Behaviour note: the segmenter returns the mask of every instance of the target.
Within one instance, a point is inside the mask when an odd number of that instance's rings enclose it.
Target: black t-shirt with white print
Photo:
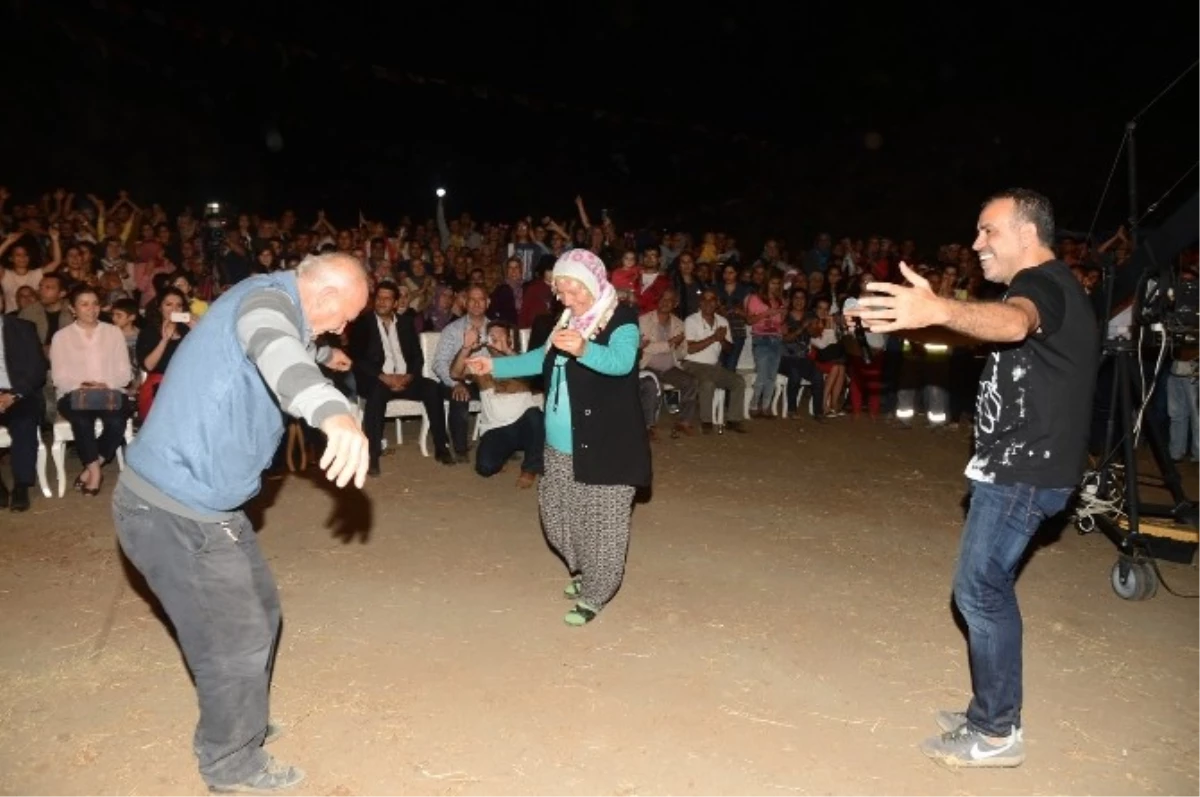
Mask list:
[[[989,354],[976,397],[975,452],[964,473],[974,481],[1002,484],[1022,483],[1040,487],[1070,487],[1078,483],[1085,459],[1099,349],[1099,326],[1085,292],[1064,262],[1053,260],[1017,273],[1004,296],[1005,301],[1022,296],[1033,303],[1039,314],[1039,328],[1018,344],[999,345]]]

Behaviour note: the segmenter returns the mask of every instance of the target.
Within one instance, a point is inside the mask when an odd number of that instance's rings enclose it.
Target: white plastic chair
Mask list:
[[[787,418],[786,390],[788,385],[788,379],[785,375],[777,374],[771,404],[771,409],[772,415],[779,416],[785,419]]]
[[[725,402],[727,394],[723,388],[714,388],[712,403],[712,423],[719,434],[723,434],[725,425]]]
[[[421,423],[418,439],[418,447],[423,457],[429,457],[428,445],[427,441],[429,428],[429,420],[423,404],[418,401],[403,399],[393,399],[386,404],[384,414],[385,420],[395,419],[396,446],[403,445],[403,434],[402,419],[407,418],[420,417]],[[358,414],[361,422],[365,401],[360,398],[358,402]],[[383,442],[386,448],[386,437]]]
[[[74,441],[73,431],[69,422],[65,420],[57,420],[53,426],[53,439],[51,445],[51,455],[57,471],[57,494],[60,498],[64,496],[66,487],[65,460],[65,453],[66,443]],[[124,438],[127,445],[133,438],[133,430],[132,419],[127,420]],[[117,449],[116,457],[119,469],[123,470],[125,466],[124,457],[124,445]],[[95,424],[95,434],[100,434],[104,425],[98,418]]]
[[[40,430],[35,431],[37,438],[36,471],[40,489],[45,497],[49,498],[52,494],[48,483],[47,464],[47,451]],[[0,426],[0,449],[12,449],[12,439],[7,428]]]
[[[747,328],[745,341],[735,367],[736,373],[744,379],[747,388],[744,392],[744,409],[743,416],[749,419],[751,402],[756,373],[752,352],[753,344],[752,335],[748,326]]]

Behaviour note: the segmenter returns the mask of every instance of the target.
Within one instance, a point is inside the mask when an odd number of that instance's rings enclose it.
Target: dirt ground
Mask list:
[[[654,496],[636,509],[625,587],[597,621],[580,630],[562,624],[564,571],[539,534],[535,494],[514,489],[515,468],[489,480],[421,458],[411,441],[383,461],[384,473],[359,496],[339,497],[309,476],[269,482],[257,525],[281,591],[286,623],[274,683],[272,713],[290,727],[271,752],[308,770],[301,794],[375,794],[1196,794],[1198,790],[1198,603],[1165,593],[1141,604],[1120,600],[1108,585],[1116,550],[1104,538],[1067,529],[1036,551],[1018,583],[1025,621],[1026,764],[1020,769],[955,773],[927,761],[915,746],[934,731],[933,710],[964,706],[970,690],[964,640],[951,615],[948,588],[960,527],[966,433],[898,430],[843,418],[819,425],[807,420],[754,422],[752,433],[656,442]],[[0,515],[0,787],[5,794],[205,794],[190,747],[197,706],[177,648],[146,600],[128,583],[117,554],[108,501],[114,471],[100,497],[36,498],[31,513]],[[1192,566],[1162,563],[1162,573],[1175,589],[1195,594],[1198,576]],[[1185,483],[1196,489],[1196,466],[1184,466]]]

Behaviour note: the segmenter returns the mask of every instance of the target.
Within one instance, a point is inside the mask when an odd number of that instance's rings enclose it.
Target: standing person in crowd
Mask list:
[[[539,509],[548,540],[563,559],[572,578],[564,593],[577,601],[564,619],[568,625],[581,626],[593,620],[619,589],[622,581],[629,539],[632,505],[636,488],[650,485],[651,476],[650,454],[639,400],[637,362],[639,343],[638,317],[633,309],[619,301],[602,261],[587,249],[573,249],[558,259],[553,270],[554,285],[566,309],[545,348],[506,358],[472,357],[466,361],[469,372],[501,379],[542,374],[546,388],[544,476],[539,483]]]
[[[170,379],[162,383],[152,412],[128,452],[128,462],[112,498],[113,513],[121,548],[143,576],[169,616],[198,693],[200,712],[194,743],[201,775],[213,792],[266,792],[293,787],[304,778],[301,769],[277,764],[263,749],[279,732],[268,720],[269,689],[281,616],[277,589],[243,505],[259,491],[262,471],[269,466],[283,432],[281,409],[325,433],[327,444],[319,465],[338,487],[363,486],[368,466],[368,445],[349,401],[321,375],[317,362],[344,372],[351,362],[339,349],[312,350],[312,341],[324,333],[338,333],[363,310],[368,297],[366,272],[356,259],[335,253],[306,257],[296,270],[247,277],[225,291],[174,352]]]
[[[1056,259],[1052,248],[1055,234],[1052,206],[1044,196],[1026,189],[1014,189],[991,196],[980,213],[974,245],[987,280],[1008,286],[1001,302],[966,302],[934,294],[928,282],[902,262],[899,267],[909,286],[874,281],[868,289],[880,293],[853,311],[872,331],[884,333],[938,327],[974,340],[1002,344],[991,353],[980,382],[975,423],[975,452],[966,469],[972,492],[953,585],[954,601],[967,623],[973,697],[966,711],[940,711],[935,720],[944,733],[926,740],[920,747],[927,756],[957,767],[1015,767],[1026,759],[1022,723],[1022,622],[1014,590],[1015,570],[1039,524],[1064,509],[1082,475],[1099,347],[1097,323],[1086,295],[1066,264]]]
[[[758,291],[747,295],[744,306],[747,321],[752,333],[752,350],[755,366],[755,378],[750,405],[751,416],[766,419],[772,418],[771,406],[782,353],[782,334],[785,316],[788,312],[788,305],[783,296],[782,279],[775,271],[759,287]]]

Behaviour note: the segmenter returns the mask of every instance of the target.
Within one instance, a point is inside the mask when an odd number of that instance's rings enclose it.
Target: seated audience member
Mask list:
[[[198,320],[188,312],[184,294],[176,288],[167,287],[157,294],[155,302],[147,312],[145,322],[138,335],[136,346],[136,361],[147,374],[138,391],[138,417],[144,422],[172,357],[189,330],[193,328]]]
[[[12,511],[23,512],[30,508],[29,489],[35,484],[39,426],[44,414],[43,386],[47,375],[47,363],[33,323],[5,313],[4,294],[0,291],[0,426],[8,431],[12,443],[8,452],[13,476],[12,492],[0,479],[0,508],[10,507]]]
[[[379,475],[386,404],[395,398],[420,402],[425,408],[434,442],[436,460],[448,466],[456,463],[449,449],[446,417],[438,383],[422,375],[424,364],[419,338],[414,325],[414,314],[408,307],[409,290],[392,282],[382,282],[375,289],[373,310],[363,313],[352,325],[349,338],[349,353],[352,359],[356,393],[364,400],[363,429],[369,441],[369,475]]]
[[[70,423],[83,471],[74,483],[75,488],[90,496],[96,496],[103,481],[102,467],[114,458],[118,449],[123,444],[128,412],[125,389],[132,379],[132,369],[123,335],[115,326],[99,321],[100,301],[95,288],[82,284],[72,293],[70,303],[75,315],[75,321],[55,334],[50,347],[51,375],[56,389],[58,413]],[[95,427],[98,420],[102,430],[97,438]]]

